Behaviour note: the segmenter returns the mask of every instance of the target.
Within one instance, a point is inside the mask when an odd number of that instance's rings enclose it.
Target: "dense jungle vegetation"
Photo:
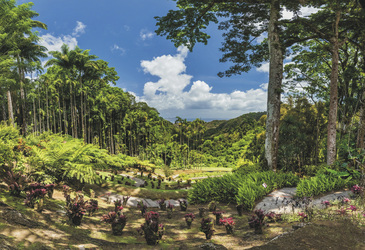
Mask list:
[[[221,240],[212,241],[233,248],[258,246],[291,229],[293,222],[306,222],[317,219],[338,233],[342,233],[342,225],[348,226],[347,235],[357,232],[351,246],[363,246],[363,234],[358,229],[364,226],[365,116],[365,0],[287,1],[283,0],[237,1],[212,1],[176,0],[178,9],[169,11],[165,17],[156,17],[157,33],[173,41],[176,46],[185,45],[192,49],[197,42],[206,43],[209,35],[204,32],[210,22],[219,23],[218,28],[224,31],[223,56],[221,61],[234,63],[230,68],[218,76],[229,76],[243,73],[266,62],[270,62],[270,79],[268,85],[268,112],[251,112],[230,120],[218,120],[207,122],[200,119],[190,120],[178,116],[174,122],[164,120],[156,109],[143,102],[137,102],[135,96],[115,86],[120,77],[113,66],[86,48],[69,48],[65,43],[59,51],[49,51],[38,44],[40,38],[36,30],[48,28],[46,24],[36,21],[37,13],[32,10],[33,3],[17,4],[16,0],[0,0],[0,232],[0,244],[24,247],[22,240],[12,236],[13,231],[20,235],[48,235],[49,229],[54,230],[50,237],[26,242],[29,246],[35,242],[58,249],[92,242],[97,248],[114,249],[129,246],[141,249],[141,241],[136,232],[144,234],[148,245],[156,245],[166,235],[161,248],[171,249],[176,243],[181,248],[196,247],[205,240],[198,231],[204,232],[208,241],[217,230]],[[351,189],[353,197],[321,204],[328,210],[324,212],[305,209],[297,214],[285,214],[266,214],[261,210],[255,210],[253,215],[248,214],[258,202],[271,192],[284,186],[297,190],[292,202],[308,202],[308,197],[317,197],[335,190]],[[159,223],[160,215],[140,201],[127,205],[129,197],[158,200],[163,225]],[[15,211],[18,218],[28,214],[31,224],[14,224],[10,215]],[[317,7],[319,11],[305,18],[299,15],[300,7]],[[281,12],[285,8],[296,14],[291,20],[281,19]],[[253,227],[256,234],[261,234],[267,221],[272,225],[265,236],[259,238],[250,231]],[[195,216],[192,212],[201,216],[201,227],[190,228]],[[181,211],[176,212],[168,199],[178,201]],[[251,43],[266,32],[268,37],[260,43]],[[105,222],[112,225],[113,237],[105,228]],[[322,244],[338,246],[331,239]],[[106,213],[100,218],[93,217],[93,213]],[[290,57],[292,62],[284,64],[284,57]],[[146,223],[141,225],[140,211]],[[321,225],[318,232],[327,234]],[[297,246],[298,241],[287,247]],[[111,206],[111,194],[115,197]],[[222,218],[224,213],[231,217]],[[317,223],[309,226],[317,228]],[[237,231],[233,234],[235,223]],[[323,234],[318,241],[322,243]]]
[[[205,166],[234,167],[249,164],[259,164],[265,169],[267,168],[264,154],[266,113],[250,113],[228,121],[214,121],[207,123],[199,119],[192,121],[177,117],[174,123],[164,120],[154,108],[149,107],[146,103],[136,102],[134,96],[113,85],[119,78],[114,68],[89,50],[77,47],[72,50],[63,44],[61,51],[49,51],[51,57],[42,68],[41,59],[48,56],[45,48],[37,44],[39,39],[36,29],[46,29],[46,24],[33,20],[38,14],[31,9],[32,3],[17,5],[15,1],[1,1],[0,38],[1,75],[0,98],[2,129],[6,129],[5,123],[18,129],[23,139],[18,142],[18,146],[27,145],[38,136],[46,142],[57,135],[76,147],[91,143],[96,148],[104,149],[111,155],[121,155],[135,157],[142,161],[147,161],[160,167],[175,168],[188,168]],[[332,108],[329,82],[332,75],[333,59],[327,49],[332,43],[323,38],[304,39],[293,46],[291,51],[295,52],[292,63],[285,66],[287,82],[284,87],[286,97],[280,108],[280,127],[277,155],[278,169],[300,172],[305,166],[316,165],[328,162],[326,158],[328,147],[328,118]],[[364,104],[363,100],[364,52],[362,34],[346,26],[351,17],[342,17],[343,21],[337,23],[339,31],[347,31],[338,50],[339,61],[338,68],[338,103],[336,151],[337,166],[345,163],[356,165],[362,162],[362,154],[364,146]],[[331,36],[331,30],[326,30],[326,25],[332,25],[329,18],[338,13],[350,11],[353,16],[362,17],[362,5],[357,5],[358,9],[350,9],[346,4],[330,5],[334,12],[319,12],[313,16],[314,21],[321,18],[330,21],[319,27],[323,33],[328,32]],[[307,82],[301,93],[297,92],[295,87],[297,82]],[[3,156],[7,163],[15,161],[8,156]],[[29,155],[35,154],[31,149]]]

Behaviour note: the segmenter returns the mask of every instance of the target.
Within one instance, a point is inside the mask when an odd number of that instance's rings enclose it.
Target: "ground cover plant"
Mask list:
[[[190,202],[195,203],[205,203],[209,201],[214,200],[221,202],[228,202],[243,205],[243,208],[249,210],[253,208],[255,201],[261,198],[276,188],[297,186],[296,185],[299,181],[298,177],[291,173],[258,172],[246,175],[240,174],[227,174],[222,177],[211,178],[205,179],[195,184],[188,197]]]

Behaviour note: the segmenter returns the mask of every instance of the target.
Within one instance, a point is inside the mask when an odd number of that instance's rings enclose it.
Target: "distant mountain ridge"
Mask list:
[[[241,133],[246,133],[248,128],[250,127],[255,123],[264,115],[266,115],[266,112],[251,112],[229,120],[214,120],[210,122],[207,122],[206,125],[207,130],[204,135],[205,138],[210,137],[216,134],[228,133],[232,133],[236,131],[240,132]]]

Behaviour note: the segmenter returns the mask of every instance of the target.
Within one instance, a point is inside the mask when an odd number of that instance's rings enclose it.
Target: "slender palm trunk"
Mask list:
[[[7,91],[8,108],[9,119],[13,127],[14,127],[14,119],[13,108],[11,94],[10,90]]]

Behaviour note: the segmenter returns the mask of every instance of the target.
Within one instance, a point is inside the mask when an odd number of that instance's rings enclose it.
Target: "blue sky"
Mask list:
[[[154,16],[163,16],[171,9],[175,8],[175,2],[171,0],[60,0],[34,0],[33,10],[40,14],[36,19],[48,25],[48,30],[40,30],[41,44],[52,50],[59,50],[62,44],[66,43],[72,48],[77,45],[82,49],[89,49],[91,53],[108,62],[110,67],[115,67],[120,79],[117,86],[136,95],[137,100],[146,102],[151,106],[156,108],[165,119],[173,120],[177,116],[190,119],[200,118],[205,120],[218,119],[230,119],[249,112],[266,110],[266,90],[268,79],[268,64],[264,64],[261,68],[252,70],[248,73],[228,78],[218,78],[217,73],[228,68],[229,64],[218,62],[222,54],[219,50],[222,40],[222,34],[215,25],[209,26],[208,33],[212,36],[207,45],[198,44],[191,53],[184,48],[175,48],[172,42],[154,34],[156,29]],[[23,0],[17,3],[28,2]]]

